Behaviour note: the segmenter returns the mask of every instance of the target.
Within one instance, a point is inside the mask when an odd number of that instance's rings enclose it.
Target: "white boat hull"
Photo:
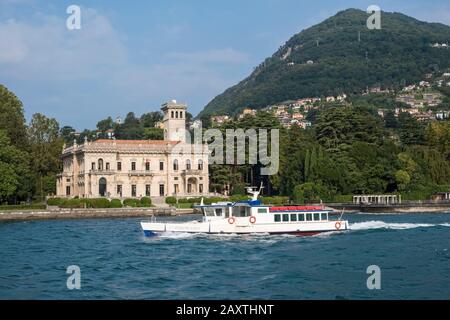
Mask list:
[[[253,224],[249,222],[247,218],[236,218],[235,223],[231,224],[226,220],[216,220],[201,222],[195,221],[191,222],[177,223],[147,222],[141,222],[141,226],[146,236],[154,236],[164,232],[196,233],[219,234],[284,234],[307,235],[312,235],[324,232],[348,230],[348,221],[322,221],[278,223],[257,223]]]

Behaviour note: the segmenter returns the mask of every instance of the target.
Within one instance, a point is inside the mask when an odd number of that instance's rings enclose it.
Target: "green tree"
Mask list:
[[[24,190],[23,186],[26,182],[26,180],[29,176],[29,166],[28,168],[29,158],[27,153],[12,145],[10,139],[4,130],[0,130],[0,203],[13,199],[12,198],[20,196],[20,188]]]
[[[5,131],[6,134],[9,138],[12,145],[15,146],[21,150],[26,150],[28,146],[27,139],[26,131],[26,127],[23,108],[22,102],[18,99],[16,95],[10,91],[4,86],[0,84],[0,129]]]
[[[37,197],[42,199],[46,194],[55,193],[56,183],[56,174],[60,172],[61,166],[60,156],[62,148],[63,140],[59,135],[59,124],[55,119],[47,117],[39,113],[33,115],[28,131],[30,144],[31,168],[35,176],[36,185],[35,188]]]

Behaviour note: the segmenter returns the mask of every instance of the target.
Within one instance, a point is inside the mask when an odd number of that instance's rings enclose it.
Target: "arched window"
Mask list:
[[[183,112],[181,110],[179,116],[181,118],[183,118]]]
[[[191,161],[188,159],[186,162],[186,170],[191,170]]]
[[[171,118],[174,118],[174,111],[171,111]]]
[[[175,112],[175,117],[178,118],[178,111]]]
[[[178,166],[179,168],[178,164],[178,160],[176,158],[173,162],[173,169],[174,171],[178,171]]]
[[[203,160],[199,159],[201,160],[198,160],[198,170],[203,170]]]
[[[103,159],[99,159],[98,162],[98,169],[99,171],[103,170]]]

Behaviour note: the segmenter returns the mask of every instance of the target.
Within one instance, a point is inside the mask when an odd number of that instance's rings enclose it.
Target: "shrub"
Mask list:
[[[44,209],[47,207],[43,204],[22,204],[20,205],[0,205],[0,211],[11,210],[24,210],[22,209],[29,210],[39,210]]]
[[[170,205],[172,205],[176,204],[176,198],[172,196],[167,197],[165,198],[165,202]]]
[[[59,206],[62,208],[84,208],[84,203],[79,199],[64,199]]]
[[[62,204],[64,200],[65,199],[59,198],[49,198],[47,201],[47,205],[52,206],[58,206]]]
[[[139,207],[140,203],[140,201],[138,199],[128,198],[123,201],[123,205],[126,207]]]
[[[89,199],[89,203],[91,208],[109,208],[110,206],[110,202],[108,199],[104,198],[92,198],[94,199]]]
[[[148,197],[144,197],[140,199],[140,206],[143,207],[150,207],[152,206],[152,202],[150,198]]]
[[[115,199],[111,200],[110,204],[110,208],[122,208],[122,204],[120,200],[118,199]]]
[[[264,197],[261,199],[263,204],[269,205],[270,204],[275,205],[288,204],[289,202],[289,198],[285,196],[275,196],[273,197]]]
[[[241,194],[238,194],[230,196],[229,200],[233,202],[240,201],[249,200],[249,196]]]

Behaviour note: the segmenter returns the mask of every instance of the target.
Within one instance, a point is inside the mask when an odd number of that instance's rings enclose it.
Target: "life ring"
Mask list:
[[[234,224],[235,220],[235,219],[233,216],[228,218],[228,223],[230,224]]]
[[[338,220],[335,224],[336,231],[337,229],[338,231],[341,227],[341,222],[339,221]]]
[[[249,221],[252,225],[253,224],[256,222],[256,217],[254,216],[250,216]]]

